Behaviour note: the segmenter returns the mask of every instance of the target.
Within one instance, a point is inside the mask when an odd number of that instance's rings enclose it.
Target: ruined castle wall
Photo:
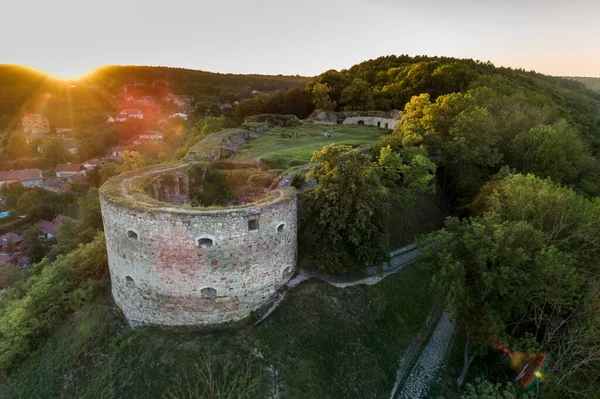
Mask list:
[[[206,209],[190,208],[160,208],[150,209],[127,205],[101,191],[101,201],[114,299],[130,322],[164,325],[190,325],[215,324],[243,319],[266,302],[293,274],[296,264],[297,207],[295,192],[282,190],[281,197],[264,204],[235,208]]]
[[[362,124],[371,126],[375,126],[383,128],[395,129],[399,119],[388,118],[369,116],[351,116],[353,117],[348,117],[343,120],[343,124],[351,124],[355,125],[358,124]]]

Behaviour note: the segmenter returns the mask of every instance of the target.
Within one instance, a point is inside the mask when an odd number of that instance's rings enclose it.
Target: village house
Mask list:
[[[78,153],[79,148],[80,144],[79,140],[75,139],[65,139],[67,140],[63,140],[62,144],[64,148],[68,150],[69,152],[70,153],[74,155]]]
[[[163,140],[164,136],[165,135],[161,132],[155,131],[145,131],[138,136],[139,139],[144,141],[149,140]]]
[[[45,238],[49,239],[55,237],[59,229],[64,222],[65,216],[59,215],[52,221],[40,220],[36,225],[41,234],[40,235]]]
[[[122,157],[124,151],[128,149],[122,146],[115,146],[110,148],[109,147],[108,153],[109,153],[111,157],[117,158],[118,157]]]
[[[151,96],[143,96],[141,97],[133,100],[134,105],[135,104],[140,104],[149,107],[155,107],[156,105],[156,103],[153,97]]]
[[[124,118],[122,117],[130,118],[134,118],[143,119],[143,113],[138,109],[123,109],[119,114],[116,119],[118,121],[123,121],[126,119],[122,120],[118,120],[120,119],[119,117]]]
[[[26,135],[25,138],[26,142],[29,144],[36,141],[41,141],[46,140],[52,138],[52,136],[48,134],[44,133],[32,133],[34,134]],[[41,152],[40,148],[39,147],[36,151]]]
[[[56,133],[61,136],[67,135],[69,133],[73,131],[73,129],[71,128],[56,128]]]
[[[66,179],[66,182],[70,184],[86,184],[87,182],[87,176],[79,174],[77,174],[72,176],[71,176]]]
[[[71,191],[71,185],[63,180],[52,178],[47,179],[45,181],[39,186],[47,190],[58,194],[62,194]]]
[[[61,178],[67,178],[72,176],[78,174],[85,176],[87,170],[83,164],[72,164],[58,164],[55,169],[56,177]]]
[[[160,132],[152,131],[145,131],[144,133],[140,134],[132,140],[132,144],[137,145],[138,145],[144,142],[151,141],[162,141],[164,137],[164,134]]]
[[[169,118],[179,118],[187,121],[188,119],[188,115],[184,113],[177,113],[170,115]]]
[[[38,114],[29,114],[22,118],[23,131],[26,133],[36,134],[43,133],[49,133],[50,131],[49,120],[43,116]]]
[[[173,101],[173,103],[177,106],[181,108],[187,109],[191,108],[191,105],[193,100],[191,96],[184,95],[180,95],[170,94],[168,96],[170,99],[167,101]]]
[[[0,171],[0,186],[3,186],[4,184],[17,183],[21,183],[25,187],[33,187],[41,185],[43,181],[42,172],[40,169],[23,169],[25,170],[5,171]]]
[[[12,245],[13,249],[13,252],[17,250],[19,247],[22,240],[21,236],[13,232],[9,232],[2,235],[0,235],[0,250],[5,251],[7,251]]]

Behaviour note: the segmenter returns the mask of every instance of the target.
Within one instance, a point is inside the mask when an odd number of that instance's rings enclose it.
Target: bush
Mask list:
[[[60,256],[53,263],[45,259],[35,265],[31,276],[18,287],[10,288],[3,293],[0,311],[0,369],[6,373],[16,362],[29,354],[41,337],[49,333],[63,317],[65,313],[78,308],[94,294],[99,284],[88,278],[103,280],[108,276],[107,259],[104,235],[100,232],[92,243],[80,247],[66,256]]]

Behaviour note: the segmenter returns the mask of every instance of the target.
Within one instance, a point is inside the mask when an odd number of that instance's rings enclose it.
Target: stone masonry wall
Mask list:
[[[361,124],[380,127],[382,128],[395,129],[399,119],[377,117],[367,116],[354,116],[352,117],[348,117],[343,120],[343,124],[351,124],[355,125],[357,124]]]
[[[295,193],[286,195],[268,203],[238,208],[209,209],[187,208],[159,208],[155,210],[126,206],[101,192],[101,201],[114,299],[132,324],[183,325],[215,324],[243,319],[266,302],[293,275],[296,263],[297,206]]]

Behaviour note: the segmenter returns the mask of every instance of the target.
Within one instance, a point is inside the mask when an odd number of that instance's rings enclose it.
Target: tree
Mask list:
[[[383,244],[386,236],[386,222],[389,211],[388,192],[380,180],[378,167],[370,162],[369,157],[346,146],[330,145],[313,154],[312,161],[318,163],[307,175],[307,180],[314,179],[318,182],[316,187],[308,190],[303,194],[302,199],[304,210],[301,223],[302,246],[307,249],[305,256],[309,264],[330,272],[349,273],[360,274],[367,265],[378,266],[389,258]]]
[[[17,269],[17,267],[12,264],[8,263],[0,262],[0,291],[7,288],[23,277],[23,273]]]
[[[312,89],[311,92],[315,108],[320,110],[327,111],[335,111],[336,103],[330,99],[329,94],[331,90],[327,84],[320,83],[316,83]]]
[[[373,110],[375,106],[372,89],[369,83],[362,79],[357,78],[353,80],[353,82],[343,90],[341,94],[340,105],[343,105],[345,110],[365,110],[363,111]]]
[[[125,150],[127,151],[123,151],[122,158],[123,156],[123,164],[117,168],[117,172],[120,173],[139,169],[147,165],[147,163],[145,159],[139,152],[135,151],[129,151]]]
[[[100,185],[101,185],[105,182],[112,177],[120,173],[118,172],[119,166],[117,163],[113,162],[109,162],[101,166],[99,171],[100,179]]]
[[[103,228],[103,224],[98,189],[94,188],[90,188],[85,195],[79,198],[77,202],[79,219],[82,225],[96,230],[100,230]]]
[[[9,157],[13,159],[17,159],[26,157],[30,155],[30,149],[28,144],[24,137],[20,134],[13,132],[10,136],[7,146],[6,150]]]
[[[519,388],[512,383],[508,383],[504,386],[499,383],[494,384],[488,380],[481,377],[477,377],[473,384],[466,384],[465,388],[461,395],[461,399],[526,399],[534,397],[533,393],[524,392],[524,393],[519,392]]]
[[[51,242],[48,239],[40,237],[40,232],[34,225],[24,232],[22,238],[21,247],[24,251],[27,256],[29,262],[32,264],[40,262],[46,255],[49,251]]]
[[[425,149],[422,147],[411,147],[401,148],[398,152],[394,152],[390,145],[380,148],[380,153],[378,159],[378,163],[382,170],[385,178],[390,181],[398,184],[413,193],[435,193],[435,188],[434,182],[436,166],[427,156]]]
[[[551,126],[547,125],[539,125],[526,132],[519,133],[514,139],[513,143],[515,163],[520,171],[531,173],[543,178],[549,177],[558,182],[573,183],[579,174],[585,153],[584,146],[577,134],[564,120]]]
[[[42,165],[45,167],[52,167],[58,164],[64,164],[70,162],[72,155],[62,144],[59,138],[51,138],[43,142],[41,146],[42,156]]]
[[[554,309],[561,309],[561,314],[568,314],[576,308],[576,293],[581,291],[583,277],[569,256],[553,246],[546,246],[544,234],[525,221],[503,221],[496,213],[487,213],[482,216],[461,221],[456,218],[448,218],[444,229],[431,233],[418,242],[423,254],[419,261],[426,265],[435,265],[439,270],[432,281],[438,291],[445,294],[448,305],[452,310],[458,326],[464,330],[467,338],[464,350],[464,367],[456,383],[461,386],[470,365],[476,355],[485,353],[490,346],[500,345],[517,350],[529,333],[538,336],[544,332],[545,324],[534,324],[536,311],[550,312]],[[545,342],[538,342],[538,349]]]

